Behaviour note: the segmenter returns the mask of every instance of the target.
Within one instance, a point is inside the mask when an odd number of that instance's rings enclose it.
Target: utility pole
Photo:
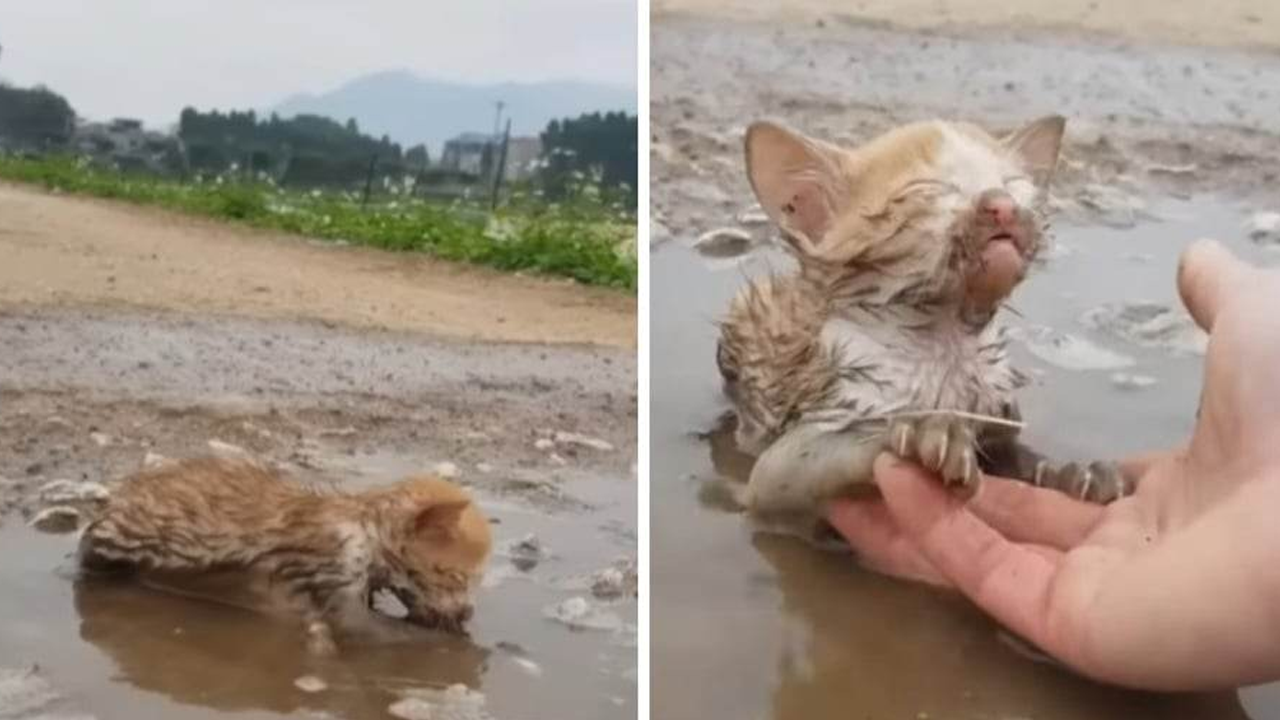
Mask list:
[[[494,169],[493,181],[491,191],[491,212],[496,209],[498,203],[500,187],[502,181],[507,157],[511,122],[508,118],[502,139]]]
[[[378,156],[376,152],[371,155],[367,171],[361,204],[362,209],[366,208],[370,198]]]

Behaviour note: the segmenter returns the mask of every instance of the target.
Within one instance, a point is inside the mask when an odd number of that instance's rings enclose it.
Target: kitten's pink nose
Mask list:
[[[989,216],[995,225],[1002,229],[1012,228],[1016,218],[1016,208],[1015,201],[1008,193],[997,190],[985,192],[979,199],[978,204],[979,211]]]

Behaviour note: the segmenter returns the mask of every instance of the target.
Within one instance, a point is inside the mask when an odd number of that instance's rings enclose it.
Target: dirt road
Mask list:
[[[385,328],[491,341],[579,343],[635,347],[635,302],[620,292],[586,288],[569,282],[514,276],[432,260],[426,256],[310,243],[303,239],[247,229],[148,208],[54,195],[16,185],[0,183],[0,305],[116,306],[203,313],[229,313],[271,318],[306,318],[359,327]]]

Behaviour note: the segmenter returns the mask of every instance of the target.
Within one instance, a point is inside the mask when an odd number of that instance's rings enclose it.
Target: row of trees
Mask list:
[[[22,89],[0,84],[0,145],[6,145],[21,149],[43,150],[47,148],[62,146],[69,142],[75,127],[75,112],[65,98],[43,87]]]
[[[583,114],[575,119],[553,120],[540,135],[546,164],[541,173],[541,179],[546,192],[553,197],[561,197],[567,193],[576,175],[596,176],[605,188],[620,193],[634,209],[637,199],[638,171],[638,117],[621,112]]]
[[[234,165],[253,172],[264,171],[285,183],[300,186],[347,185],[364,180],[374,157],[378,175],[421,174],[431,161],[424,145],[405,149],[385,135],[378,139],[361,133],[354,118],[342,123],[319,115],[302,115],[284,120],[274,113],[262,119],[253,111],[201,112],[189,107],[180,112],[178,135],[185,147],[187,170],[220,174]],[[638,117],[619,112],[585,114],[576,118],[552,121],[541,134],[544,164],[536,182],[553,199],[566,197],[578,177],[591,177],[635,207],[638,178]],[[45,88],[22,89],[0,85],[0,146],[39,151],[65,149],[73,138],[76,114],[65,98]]]
[[[426,147],[417,146],[405,152],[387,136],[377,139],[361,133],[354,118],[343,124],[323,116],[305,114],[284,120],[274,113],[262,120],[253,111],[221,113],[217,111],[202,113],[188,106],[180,115],[178,134],[187,150],[190,168],[195,171],[222,172],[234,165],[253,171],[265,171],[289,184],[304,185],[346,184],[365,178],[371,158],[376,158],[380,174],[404,173],[424,166],[427,160]]]

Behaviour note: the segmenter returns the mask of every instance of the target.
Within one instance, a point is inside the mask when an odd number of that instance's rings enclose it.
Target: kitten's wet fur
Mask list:
[[[767,121],[751,125],[745,143],[747,172],[757,197],[798,261],[798,272],[752,280],[736,295],[722,321],[716,360],[737,419],[736,444],[756,459],[740,500],[758,515],[821,516],[824,501],[868,487],[874,457],[886,449],[935,471],[946,481],[975,491],[984,463],[1013,445],[1018,415],[1013,392],[1026,381],[1009,363],[1005,330],[993,319],[1045,243],[1045,200],[1064,132],[1065,119],[1054,116],[1037,120],[1000,139],[967,123],[932,121],[902,126],[853,149],[840,148]],[[1123,479],[1107,465],[1055,470],[1040,462],[1020,471],[1025,478],[1099,502],[1127,492]]]
[[[403,605],[405,621],[431,629],[460,634],[472,613],[472,593],[479,583],[491,544],[489,523],[463,488],[431,475],[409,478],[387,487],[351,494],[314,490],[252,461],[199,457],[145,470],[125,480],[83,532],[78,555],[86,570],[121,573],[155,586],[302,620],[314,651],[333,651],[333,632],[370,633],[395,623],[373,609],[379,595],[390,593]]]

